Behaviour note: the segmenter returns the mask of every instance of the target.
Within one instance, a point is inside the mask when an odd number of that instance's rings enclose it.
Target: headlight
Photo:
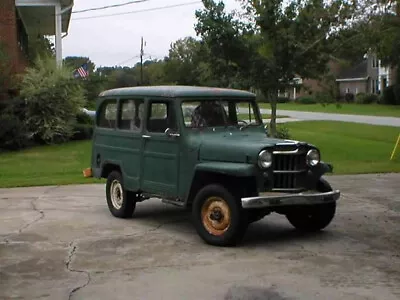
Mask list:
[[[259,153],[258,158],[258,165],[262,168],[268,168],[271,166],[272,162],[272,157],[271,153],[266,150],[263,150]]]
[[[320,156],[319,151],[315,149],[312,149],[307,152],[306,161],[307,159],[307,164],[312,167],[317,165],[320,161]]]

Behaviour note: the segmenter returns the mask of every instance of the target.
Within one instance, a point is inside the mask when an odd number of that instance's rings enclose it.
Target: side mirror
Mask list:
[[[173,131],[172,129],[168,128],[165,130],[165,134],[169,137],[179,137],[180,135],[180,134]]]

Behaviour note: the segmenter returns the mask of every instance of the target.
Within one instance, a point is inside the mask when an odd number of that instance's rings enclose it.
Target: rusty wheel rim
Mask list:
[[[213,235],[219,236],[225,233],[228,229],[231,223],[231,213],[227,202],[223,199],[219,197],[212,196],[207,199],[204,203],[201,210],[201,216],[203,225],[208,232]]]

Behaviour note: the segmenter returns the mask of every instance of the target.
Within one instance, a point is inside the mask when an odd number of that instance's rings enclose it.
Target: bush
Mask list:
[[[290,99],[287,97],[278,97],[277,99],[277,103],[286,103],[290,102]]]
[[[348,102],[353,102],[354,100],[354,94],[352,93],[346,93],[345,96],[345,101]]]
[[[383,90],[383,94],[381,100],[382,104],[395,105],[400,105],[400,84],[396,84],[396,85],[389,86],[387,87]]]
[[[278,125],[277,128],[277,133],[276,137],[280,139],[291,139],[290,133],[288,128],[284,125]]]
[[[73,134],[71,138],[71,140],[84,140],[91,139],[93,135],[93,125],[85,124],[78,124],[78,123],[74,126],[73,130]]]
[[[311,96],[302,96],[304,97],[300,97],[296,99],[296,102],[300,104],[315,104],[317,103],[316,99]]]
[[[356,99],[355,102],[359,104],[366,104],[377,103],[379,99],[378,95],[374,94],[372,94],[366,93],[368,94],[363,93],[359,93],[356,95]]]
[[[315,93],[315,100],[317,103],[321,103],[323,105],[327,104],[334,103],[336,102],[336,98],[334,98],[331,94],[327,92],[320,91]]]
[[[283,124],[277,124],[276,127],[277,132],[276,134],[276,138],[281,139],[291,139],[290,133],[288,128]],[[269,130],[269,126],[268,123],[265,127],[266,131],[268,136],[271,137],[271,135]]]
[[[23,105],[22,102],[17,99],[12,99],[8,101],[0,101],[0,149],[7,150],[16,150],[24,148],[32,143],[29,132],[26,129],[24,125]]]
[[[27,129],[33,132],[35,139],[43,143],[53,143],[67,141],[74,135],[73,130],[77,114],[85,102],[84,93],[79,81],[73,78],[73,70],[66,67],[58,67],[53,57],[44,59],[38,58],[34,66],[27,69],[21,80],[20,95],[26,100],[25,113],[26,123]]]

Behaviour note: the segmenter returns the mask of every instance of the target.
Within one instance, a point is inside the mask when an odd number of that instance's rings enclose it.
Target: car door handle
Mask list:
[[[147,139],[148,139],[152,136],[146,135],[142,135],[142,138]]]

